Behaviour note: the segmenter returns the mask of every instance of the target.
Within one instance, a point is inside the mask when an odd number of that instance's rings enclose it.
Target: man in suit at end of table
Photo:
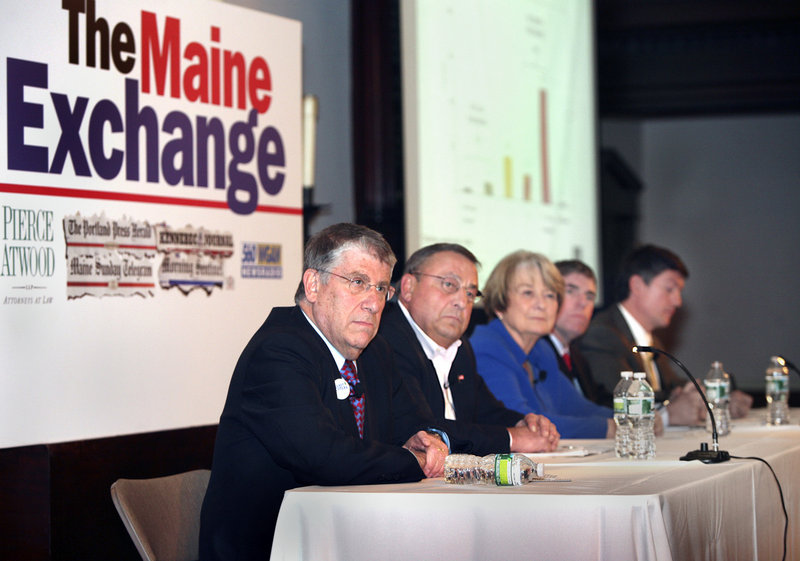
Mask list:
[[[705,405],[692,384],[674,371],[671,362],[657,353],[632,353],[633,345],[663,347],[653,332],[669,325],[675,312],[682,304],[682,292],[689,274],[686,266],[678,256],[667,249],[652,245],[646,245],[636,249],[625,258],[616,286],[620,302],[595,315],[585,335],[579,339],[579,349],[589,364],[593,377],[610,394],[619,379],[619,373],[625,370],[644,371],[655,392],[656,401],[665,403],[661,413],[665,425],[698,425],[704,423],[706,415]],[[731,414],[735,417],[745,416],[752,402],[751,396],[737,390],[731,393]]]
[[[296,307],[274,308],[242,352],[234,371],[217,433],[211,476],[202,509],[200,535],[200,560],[267,559],[270,553],[274,530],[284,492],[297,486],[408,482],[441,475],[447,453],[446,436],[419,398],[411,394],[393,368],[391,352],[383,337],[375,337],[386,300],[391,294],[390,277],[396,258],[382,235],[362,226],[338,223],[314,235],[305,247],[303,276],[295,297]]]
[[[391,345],[397,370],[403,374],[407,384],[423,394],[438,421],[442,423],[454,442],[459,441],[463,447],[456,451],[481,455],[492,453],[553,451],[560,439],[556,428],[546,417],[533,414],[523,415],[507,408],[492,394],[477,371],[474,354],[468,340],[462,338],[468,326],[473,306],[480,293],[477,287],[477,258],[468,250],[459,244],[441,243],[427,246],[417,251],[409,258],[400,282],[397,302],[388,303],[379,331]]]

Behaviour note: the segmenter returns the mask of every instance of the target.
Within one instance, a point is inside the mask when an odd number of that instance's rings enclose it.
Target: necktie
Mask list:
[[[573,367],[571,357],[569,353],[570,352],[565,352],[563,356],[563,359],[565,364],[570,372],[572,371]]]
[[[661,388],[660,383],[660,378],[655,363],[654,359],[651,353],[642,353],[642,359],[647,379],[654,391],[660,391]]]
[[[340,371],[341,375],[348,384],[351,390],[349,398],[354,414],[359,433],[360,438],[363,438],[365,414],[365,397],[363,393],[356,390],[359,380],[356,371],[355,364],[350,360],[346,360]],[[356,397],[357,392],[360,396]]]

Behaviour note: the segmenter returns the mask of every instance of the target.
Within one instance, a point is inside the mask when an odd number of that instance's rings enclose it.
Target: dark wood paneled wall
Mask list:
[[[398,257],[399,264],[394,271],[395,280],[401,274],[406,251],[405,241],[402,103],[402,89],[400,47],[400,16],[398,0],[352,0],[352,69],[353,99],[353,139],[355,210],[356,222],[382,232]]]
[[[50,561],[95,560],[136,561],[140,558],[115,509],[110,496],[110,486],[117,478],[149,478],[203,468],[210,468],[217,426],[199,427],[80,441],[0,449],[0,560]]]

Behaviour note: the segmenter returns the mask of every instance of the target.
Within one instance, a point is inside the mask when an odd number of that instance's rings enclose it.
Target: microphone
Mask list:
[[[782,356],[777,356],[778,360],[785,366],[794,371],[799,375],[800,375],[800,370],[789,360]]]
[[[691,451],[678,459],[685,461],[699,460],[704,463],[718,463],[730,460],[730,455],[727,451],[719,450],[718,436],[716,424],[711,407],[705,395],[696,379],[682,363],[676,358],[667,352],[657,348],[649,346],[633,346],[632,352],[637,353],[648,352],[656,354],[662,354],[668,358],[682,369],[687,375],[697,389],[705,405],[711,420],[712,428],[712,450],[708,450],[708,444],[703,441],[700,445],[700,449]]]

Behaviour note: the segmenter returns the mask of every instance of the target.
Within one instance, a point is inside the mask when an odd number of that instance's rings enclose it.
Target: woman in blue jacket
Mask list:
[[[556,267],[544,255],[521,250],[509,255],[499,262],[490,275],[483,293],[484,308],[491,319],[488,325],[477,326],[470,340],[476,355],[478,371],[494,394],[509,408],[525,414],[530,412],[547,416],[557,427],[563,438],[613,438],[615,433],[612,410],[587,400],[559,369],[557,359],[552,348],[540,339],[552,331],[564,293],[564,281]]]

